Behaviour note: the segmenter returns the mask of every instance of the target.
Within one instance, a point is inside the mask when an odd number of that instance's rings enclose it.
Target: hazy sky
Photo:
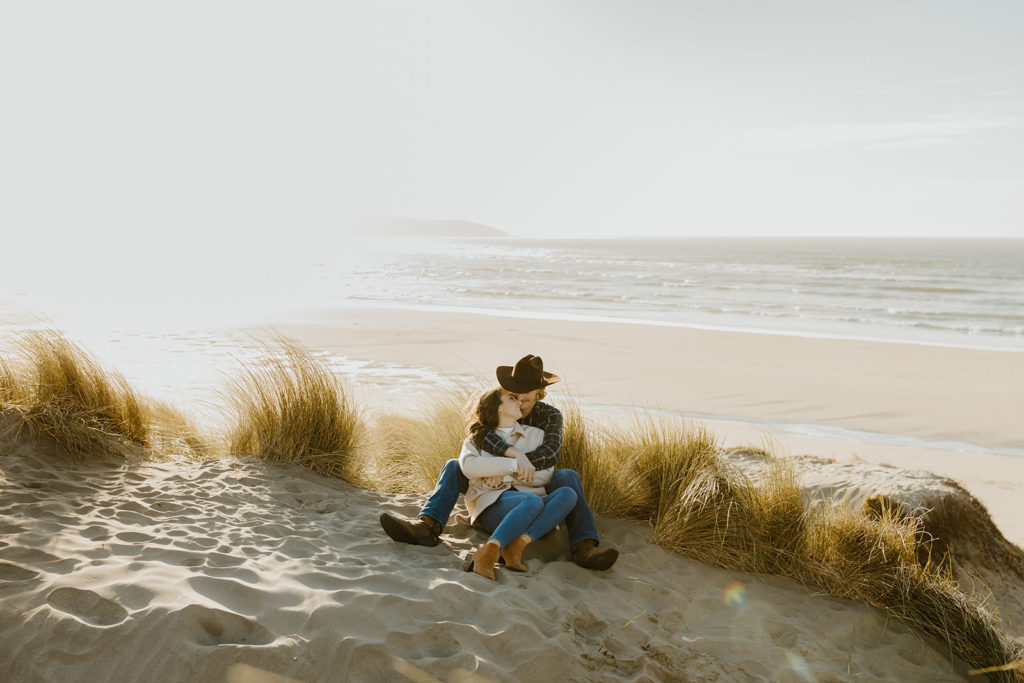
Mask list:
[[[1024,1],[773,1],[397,2],[128,1],[6,2],[0,5],[0,223],[7,246],[57,240],[71,249],[113,249],[120,244],[158,254],[169,243],[197,249],[227,247],[242,235],[255,244],[312,237],[352,214],[458,218],[485,223],[517,235],[564,236],[755,234],[867,234],[1024,236]]]

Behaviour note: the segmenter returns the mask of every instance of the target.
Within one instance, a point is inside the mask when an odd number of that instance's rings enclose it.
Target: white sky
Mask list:
[[[349,2],[190,1],[58,2],[34,1],[0,3],[0,225],[7,247],[58,243],[74,254],[125,247],[159,255],[174,245],[191,250],[227,249],[241,242],[267,247],[333,230],[346,215],[388,215],[475,220],[518,235],[553,236],[788,234],[1024,236],[1024,1],[735,1]]]

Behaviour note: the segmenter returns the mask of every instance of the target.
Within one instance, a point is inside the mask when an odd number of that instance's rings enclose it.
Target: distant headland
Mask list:
[[[379,216],[370,216],[353,219],[346,225],[358,233],[371,233],[378,236],[437,237],[467,237],[490,238],[509,237],[508,233],[489,226],[469,221],[446,219],[434,220],[414,218]]]

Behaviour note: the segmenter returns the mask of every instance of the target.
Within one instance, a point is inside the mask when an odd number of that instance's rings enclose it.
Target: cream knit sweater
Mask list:
[[[473,524],[481,512],[498,500],[502,492],[511,488],[542,496],[546,494],[545,485],[549,483],[553,472],[553,468],[536,471],[532,484],[525,484],[515,477],[517,467],[515,458],[497,456],[486,451],[480,452],[467,437],[464,443],[459,457],[460,468],[469,481],[469,487],[464,497]],[[506,441],[523,452],[528,453],[542,444],[544,436],[543,430],[515,422],[509,435],[502,434]],[[504,479],[499,487],[490,487],[482,479],[501,475]]]

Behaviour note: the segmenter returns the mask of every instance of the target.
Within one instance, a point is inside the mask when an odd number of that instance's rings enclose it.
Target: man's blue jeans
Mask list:
[[[569,540],[568,544],[571,548],[584,539],[591,539],[599,544],[600,538],[596,528],[593,514],[584,495],[582,483],[578,474],[575,470],[567,469],[556,469],[553,473],[551,481],[546,488],[549,492],[554,491],[561,487],[566,487],[576,492],[576,504],[565,518]]]
[[[468,479],[462,474],[458,459],[447,460],[442,469],[435,488],[420,514],[431,518],[439,522],[443,531],[460,494],[464,494],[468,488]]]
[[[600,539],[595,524],[593,515],[583,493],[583,488],[579,476],[574,470],[558,469],[553,474],[552,479],[546,488],[550,493],[561,487],[568,487],[576,493],[576,504],[566,517],[565,521],[568,531],[570,548],[580,541],[586,539],[591,539],[598,543]],[[449,517],[461,493],[465,493],[468,487],[468,479],[462,474],[457,458],[446,462],[442,469],[435,488],[420,514],[424,515],[439,522],[442,529],[446,526]]]

